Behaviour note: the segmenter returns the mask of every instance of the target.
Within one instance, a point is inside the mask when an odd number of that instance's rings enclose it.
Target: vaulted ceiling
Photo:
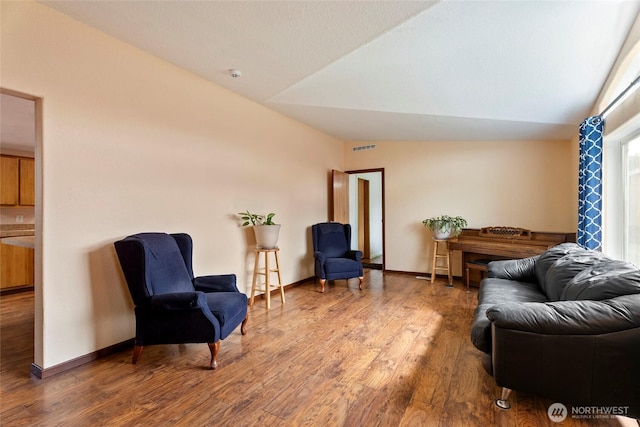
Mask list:
[[[640,1],[301,1],[150,1],[40,1],[48,6],[241,95],[327,133],[346,140],[480,140],[569,139],[575,134],[578,123],[590,112],[640,8]],[[241,69],[241,78],[231,78],[229,69]]]

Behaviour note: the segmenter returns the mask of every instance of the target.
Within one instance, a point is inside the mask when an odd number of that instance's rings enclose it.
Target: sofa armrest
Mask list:
[[[554,335],[591,335],[615,332],[640,327],[640,295],[628,295],[601,301],[582,300],[578,301],[560,301],[541,303],[510,303],[498,304],[489,308],[486,313],[488,318],[496,327],[534,333]]]
[[[537,280],[535,272],[535,264],[539,256],[534,256],[527,258],[521,259],[505,260],[493,261],[489,263],[487,267],[488,273],[488,277],[512,280],[530,283],[537,283]]]
[[[194,278],[193,283],[195,289],[206,293],[215,292],[239,292],[239,291],[236,285],[236,274],[227,274],[225,275],[216,275],[202,276]]]
[[[207,307],[206,299],[203,292],[179,292],[155,295],[150,298],[149,305],[152,309],[161,310],[181,310]]]

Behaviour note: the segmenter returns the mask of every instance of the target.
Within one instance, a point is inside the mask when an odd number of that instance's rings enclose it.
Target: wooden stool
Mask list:
[[[488,263],[493,260],[487,259],[476,259],[467,262],[465,268],[466,266],[466,286],[469,290],[470,284],[470,270],[479,271],[481,275],[481,279],[485,277],[485,276],[488,271]]]
[[[270,292],[272,287],[280,288],[280,295],[282,303],[285,303],[284,289],[281,278],[279,266],[279,259],[278,254],[279,248],[275,248],[271,249],[255,249],[255,260],[252,287],[249,306],[253,306],[255,293],[257,284],[257,279],[258,275],[263,275],[265,278],[264,288],[266,300],[267,309],[270,309]],[[275,268],[271,269],[269,267],[269,253],[273,253],[275,257]],[[270,284],[270,273],[277,273],[278,283],[276,284]],[[264,254],[264,268],[259,268],[260,262],[260,254]]]
[[[449,282],[449,286],[453,286],[452,281],[452,276],[450,258],[450,254],[451,252],[448,247],[448,240],[434,239],[432,267],[431,280],[432,284],[435,280],[437,270],[446,270],[448,277]],[[443,254],[438,253],[439,244],[443,243],[445,247],[445,253]],[[438,260],[441,259],[445,261],[443,266],[438,266]]]

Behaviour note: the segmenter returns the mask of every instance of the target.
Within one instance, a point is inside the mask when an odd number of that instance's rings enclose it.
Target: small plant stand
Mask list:
[[[431,279],[431,283],[434,283],[437,271],[446,271],[448,278],[448,286],[452,287],[453,285],[452,279],[451,262],[451,252],[448,247],[448,240],[444,239],[434,239],[432,266]],[[444,245],[445,250],[444,253],[439,253],[439,249],[440,245]],[[439,265],[438,260],[443,260],[444,262]]]
[[[280,248],[273,248],[271,249],[255,249],[255,260],[251,294],[249,306],[253,306],[256,287],[260,285],[257,283],[259,274],[260,275],[264,276],[264,285],[264,290],[267,310],[269,310],[271,303],[270,298],[271,288],[279,288],[282,305],[285,303],[284,287],[282,281],[280,273],[278,252]],[[269,255],[271,252],[274,256],[275,260],[275,268],[270,268],[269,261]],[[274,284],[270,284],[270,277],[272,273],[277,273],[278,283]],[[260,256],[263,255],[264,261],[264,267],[260,268]]]

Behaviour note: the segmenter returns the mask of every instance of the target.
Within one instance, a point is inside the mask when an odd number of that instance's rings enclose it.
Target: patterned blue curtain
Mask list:
[[[579,128],[580,135],[579,142],[580,151],[579,160],[578,212],[577,244],[589,249],[602,251],[602,163],[604,119],[598,115],[584,119]]]

